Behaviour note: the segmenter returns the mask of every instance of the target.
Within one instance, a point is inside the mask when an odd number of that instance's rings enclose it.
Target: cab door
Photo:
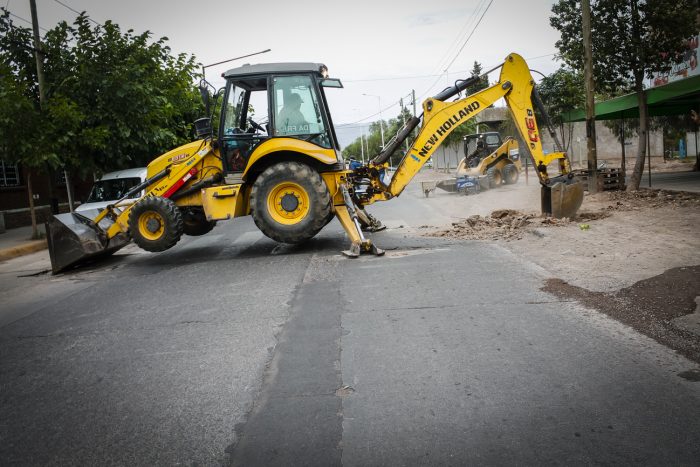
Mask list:
[[[251,154],[258,145],[265,140],[270,138],[268,104],[267,78],[252,78],[247,81],[229,81],[225,95],[225,100],[222,110],[221,123],[219,131],[219,138],[224,169],[226,173],[242,173],[246,168]]]

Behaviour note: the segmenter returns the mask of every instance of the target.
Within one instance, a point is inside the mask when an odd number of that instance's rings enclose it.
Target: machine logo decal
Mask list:
[[[535,122],[534,117],[526,117],[525,120],[528,136],[529,140],[532,142],[537,142],[538,138],[536,126]]]
[[[477,101],[473,101],[461,109],[450,117],[439,126],[436,132],[432,134],[424,146],[420,149],[419,154],[420,156],[427,157],[433,147],[437,145],[441,138],[449,133],[453,127],[459,126],[460,121],[468,117],[473,112],[480,108],[480,103]]]
[[[189,154],[187,153],[183,153],[173,156],[171,160],[173,164],[181,161],[189,157]]]

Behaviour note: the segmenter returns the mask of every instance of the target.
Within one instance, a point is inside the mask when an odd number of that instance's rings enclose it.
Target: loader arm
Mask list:
[[[129,241],[129,215],[133,207],[145,198],[154,196],[169,198],[193,176],[197,173],[196,167],[212,149],[211,142],[205,141],[186,160],[179,164],[172,163],[127,193],[119,200],[99,212],[68,213],[52,216],[46,224],[47,240],[53,273],[57,273],[85,261],[110,254],[125,246]],[[147,192],[135,202],[127,201],[131,196],[143,189]]]
[[[542,209],[544,214],[559,217],[572,217],[579,208],[583,198],[583,188],[574,180],[566,153],[562,152],[544,153],[534,112],[532,95],[534,87],[534,81],[525,60],[515,53],[509,55],[501,66],[499,80],[492,86],[452,102],[444,102],[458,94],[472,83],[468,79],[423,102],[422,126],[410,149],[403,157],[388,186],[381,190],[382,184],[375,178],[371,184],[375,190],[370,197],[360,200],[362,204],[368,204],[400,195],[409,183],[451,132],[458,126],[466,122],[503,97],[517,129],[532,155],[542,189]],[[388,157],[385,152],[370,162],[369,174],[378,173],[371,166],[380,166]],[[548,175],[547,166],[554,161],[558,161],[559,174],[553,176]],[[399,146],[394,142],[388,151]],[[413,121],[413,127],[417,126],[418,121]]]

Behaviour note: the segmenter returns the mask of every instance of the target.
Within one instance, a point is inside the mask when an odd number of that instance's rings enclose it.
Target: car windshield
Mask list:
[[[102,180],[95,182],[94,184],[87,202],[100,202],[117,200],[123,197],[128,191],[128,190],[141,183],[141,179],[137,177],[128,177],[130,178],[125,178]],[[132,196],[135,197],[139,197],[140,193]]]

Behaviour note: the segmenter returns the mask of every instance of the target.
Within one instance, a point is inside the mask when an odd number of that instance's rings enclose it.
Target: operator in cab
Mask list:
[[[478,166],[482,159],[486,157],[488,153],[485,142],[483,136],[480,136],[477,141],[475,150],[470,154],[466,158],[466,165],[472,168]]]
[[[296,93],[290,93],[288,98],[286,99],[277,119],[277,133],[283,135],[304,134],[309,133],[309,124],[300,110],[301,105],[303,102],[300,95]]]

